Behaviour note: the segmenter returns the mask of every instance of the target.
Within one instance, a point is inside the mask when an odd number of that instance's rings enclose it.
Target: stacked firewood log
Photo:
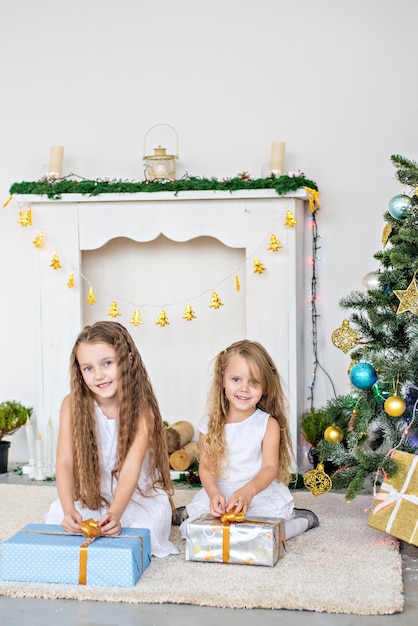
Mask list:
[[[194,427],[189,421],[181,420],[165,428],[170,466],[173,470],[182,472],[188,470],[194,463],[199,461],[198,441],[192,441],[194,434]]]

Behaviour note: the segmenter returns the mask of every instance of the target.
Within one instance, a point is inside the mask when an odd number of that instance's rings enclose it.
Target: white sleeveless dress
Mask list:
[[[224,426],[228,452],[228,456],[221,476],[218,480],[219,489],[227,499],[233,492],[247,483],[260,471],[262,463],[262,444],[266,431],[269,415],[260,409],[256,409],[252,415],[243,421],[235,423],[228,423]],[[284,484],[274,480],[266,489],[255,495],[247,512],[247,516],[258,516],[288,519],[292,516],[294,505],[293,497],[288,487]],[[187,523],[203,515],[210,514],[210,501],[205,490],[203,488],[196,493],[193,500],[186,506],[188,517],[180,526],[181,536],[185,537]],[[205,415],[201,420],[198,426],[198,431],[205,435],[208,433],[209,416]]]
[[[148,497],[142,496],[135,491],[121,518],[122,527],[149,528],[151,532],[151,547],[153,556],[164,557],[170,554],[178,554],[178,550],[169,539],[172,520],[172,510],[168,495],[161,489],[153,489],[148,477],[148,455],[146,455],[140,473],[139,484]],[[111,471],[114,467],[117,447],[117,420],[109,420],[96,404],[96,415],[99,438],[99,449],[102,470],[101,493],[112,503]],[[52,524],[61,524],[64,516],[63,510],[59,498],[52,503],[48,512],[45,517],[45,523]],[[84,519],[93,518],[97,520],[106,512],[106,508],[94,510],[83,507],[78,500],[74,505]]]

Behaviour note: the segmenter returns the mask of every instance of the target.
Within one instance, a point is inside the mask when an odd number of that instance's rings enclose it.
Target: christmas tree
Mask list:
[[[364,488],[367,478],[379,484],[379,476],[393,476],[398,468],[393,456],[393,449],[418,454],[418,279],[416,275],[418,271],[418,163],[395,154],[391,159],[395,167],[398,181],[408,189],[408,193],[400,193],[389,201],[388,209],[384,214],[385,223],[382,238],[382,249],[373,255],[380,263],[379,270],[366,275],[364,279],[365,291],[353,291],[339,302],[340,306],[347,314],[342,326],[333,333],[332,342],[350,356],[349,375],[352,393],[331,399],[322,410],[332,426],[325,431],[324,438],[315,446],[321,461],[330,461],[337,468],[332,476],[333,487],[346,489],[346,499],[351,500]]]

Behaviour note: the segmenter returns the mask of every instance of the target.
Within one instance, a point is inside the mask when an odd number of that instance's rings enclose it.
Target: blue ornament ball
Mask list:
[[[377,380],[377,375],[376,371],[373,366],[365,362],[361,362],[356,364],[351,368],[350,375],[350,379],[352,384],[356,387],[360,389],[367,389],[372,387]]]
[[[412,201],[410,197],[404,194],[398,194],[392,198],[389,202],[389,212],[394,219],[401,220],[405,217],[405,212],[411,205]]]

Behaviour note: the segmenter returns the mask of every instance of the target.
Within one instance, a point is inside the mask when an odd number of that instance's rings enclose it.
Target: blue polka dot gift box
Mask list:
[[[149,529],[123,528],[120,535],[116,537],[73,535],[64,532],[60,525],[38,524],[30,524],[1,544],[1,579],[9,581],[109,586],[120,587],[133,587],[151,562],[151,542]]]
[[[285,520],[276,518],[256,517],[247,520],[243,514],[226,513],[220,519],[209,516],[203,516],[189,523],[186,530],[186,560],[195,561],[270,566],[274,566],[285,553]]]

